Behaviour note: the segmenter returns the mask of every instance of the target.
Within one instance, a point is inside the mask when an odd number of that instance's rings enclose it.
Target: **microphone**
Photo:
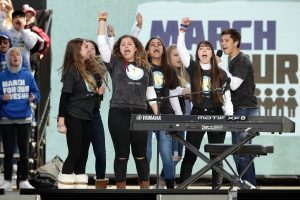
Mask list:
[[[217,51],[216,55],[221,58],[223,54],[223,51],[221,50],[217,50]]]
[[[225,93],[226,89],[230,83],[231,81],[231,80],[228,76],[224,81],[224,83],[222,87],[221,86],[220,91],[223,95]]]

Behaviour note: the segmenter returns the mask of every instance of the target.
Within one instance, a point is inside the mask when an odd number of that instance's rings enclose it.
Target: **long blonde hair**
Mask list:
[[[5,0],[11,8],[7,13],[6,11],[6,16],[4,22],[4,27],[11,28],[12,26],[12,14],[14,11],[13,5],[11,0]]]
[[[175,67],[175,68],[177,72],[177,74],[179,81],[181,87],[186,87],[187,84],[190,84],[190,78],[184,66],[183,67],[182,63],[180,69],[179,67]],[[177,46],[174,44],[170,45],[167,49],[167,61],[170,66],[174,67],[171,63],[172,63],[171,60],[171,56],[170,56],[173,49],[177,49]]]

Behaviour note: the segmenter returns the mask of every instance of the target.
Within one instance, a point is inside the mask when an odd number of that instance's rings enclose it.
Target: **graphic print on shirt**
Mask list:
[[[204,91],[204,95],[207,95],[205,96],[209,95],[211,88],[211,80],[209,76],[203,76],[202,90]]]
[[[97,89],[91,85],[89,85],[89,84],[85,79],[84,81],[88,92],[93,92]],[[93,75],[89,74],[88,75],[91,80],[92,80],[95,85],[96,85],[96,81]]]
[[[154,71],[153,74],[154,85],[155,89],[159,89],[163,88],[164,82],[164,76],[162,72],[160,71]]]
[[[24,99],[28,99],[29,95],[29,87],[26,83],[24,79],[19,79],[15,80],[11,80],[3,81],[2,84],[3,90],[3,94],[10,94],[10,100]]]
[[[126,71],[127,76],[132,80],[137,80],[141,79],[144,75],[144,71],[140,68],[136,67],[132,64],[130,64],[126,67],[128,68]]]

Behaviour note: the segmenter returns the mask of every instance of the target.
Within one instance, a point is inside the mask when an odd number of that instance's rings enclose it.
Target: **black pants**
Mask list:
[[[13,167],[13,155],[15,151],[15,141],[17,141],[17,143],[19,150],[20,157],[19,161],[18,172],[20,181],[25,180],[28,178],[29,163],[28,164],[29,152],[29,140],[31,133],[31,124],[2,124],[1,127],[2,137],[4,152],[4,179],[7,180],[11,181],[12,177]]]
[[[181,167],[180,174],[180,179],[182,182],[189,178],[191,176],[193,167],[197,157],[196,155],[187,149],[186,149],[185,153]],[[198,132],[194,131],[196,132],[187,132],[186,137],[186,141],[188,142],[196,148],[199,149],[204,135],[207,132]],[[208,130],[207,135],[209,144],[210,143],[224,143],[226,132],[209,132]],[[191,112],[191,115],[222,115],[223,113],[222,109],[214,110],[208,110],[193,108]],[[223,177],[221,173],[219,173],[214,170],[212,170],[212,186],[214,187],[223,183],[222,182]],[[221,161],[216,164],[221,167],[223,166],[222,161]],[[211,160],[212,159],[213,159],[217,156],[210,155]]]
[[[76,118],[70,115],[66,115],[65,118],[65,123],[67,130],[66,138],[67,140],[68,151],[68,155],[63,165],[62,169],[62,173],[65,174],[83,174],[85,173],[86,163],[88,158],[88,154],[91,137],[92,129],[92,121],[90,120],[84,120]]]
[[[146,109],[130,108],[110,108],[109,113],[108,122],[109,128],[115,151],[114,170],[116,182],[122,182],[126,181],[127,165],[128,160],[130,152],[130,147],[131,145],[132,154],[134,158],[139,179],[139,181],[149,181],[149,165],[146,158],[147,140],[148,136],[147,131],[130,131],[130,122],[131,114],[146,114]]]

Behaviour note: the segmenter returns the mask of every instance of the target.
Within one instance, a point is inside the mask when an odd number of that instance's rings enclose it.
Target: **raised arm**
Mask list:
[[[190,63],[190,55],[186,47],[185,42],[185,35],[186,29],[190,23],[190,19],[187,17],[183,18],[182,19],[182,20],[179,31],[177,42],[177,49],[181,60],[183,64],[186,68],[189,67]]]
[[[141,13],[138,12],[136,16],[136,24],[134,24],[134,26],[132,28],[132,35],[137,38],[138,38],[139,34],[142,29],[142,25],[143,21]]]
[[[98,48],[100,52],[102,58],[104,62],[110,62],[111,54],[111,50],[109,46],[106,41],[105,32],[106,20],[108,16],[107,12],[105,11],[101,11],[99,15],[99,20],[98,35],[97,40],[98,44]]]
[[[114,28],[110,23],[108,26],[107,24],[107,29],[108,41],[110,50],[112,51],[113,49],[115,38],[115,32]]]

